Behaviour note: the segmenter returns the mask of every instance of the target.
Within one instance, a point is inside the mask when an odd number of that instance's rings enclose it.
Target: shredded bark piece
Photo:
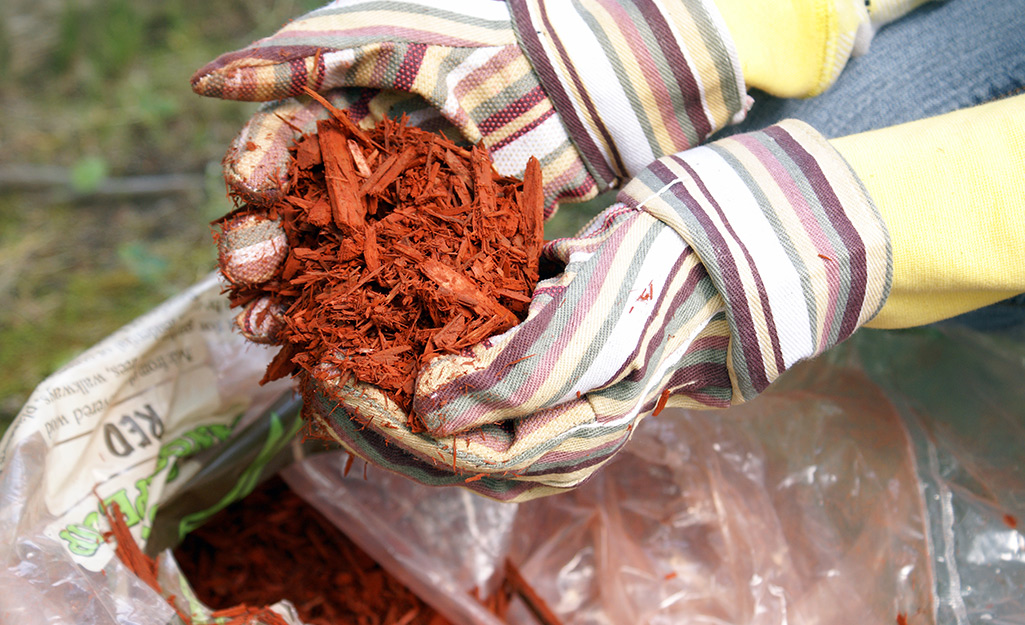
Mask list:
[[[507,589],[521,598],[531,613],[541,625],[562,625],[562,622],[548,604],[526,580],[516,565],[509,559],[505,560],[505,575],[504,584]]]
[[[312,93],[332,114],[317,125],[317,133],[301,137],[292,148],[288,193],[269,206],[243,205],[219,221],[223,227],[251,214],[274,220],[286,234],[289,251],[269,280],[257,285],[233,281],[229,291],[233,305],[244,306],[258,298],[270,297],[269,310],[281,311],[271,342],[283,347],[266,372],[264,382],[294,374],[303,382],[334,376],[349,376],[378,387],[410,415],[415,376],[428,360],[440,354],[457,353],[524,320],[538,277],[538,262],[543,242],[543,204],[541,171],[536,159],[531,159],[523,181],[497,174],[484,147],[463,148],[443,136],[409,126],[406,119],[383,121],[364,132],[344,113]],[[252,321],[242,327],[265,327]]]

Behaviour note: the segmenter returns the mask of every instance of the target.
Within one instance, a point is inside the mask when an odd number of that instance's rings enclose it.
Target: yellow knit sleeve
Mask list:
[[[880,313],[867,326],[881,328],[911,327],[943,319],[1025,292],[1025,94],[936,117],[830,141],[860,177],[882,213],[893,243],[894,276],[891,292]]]

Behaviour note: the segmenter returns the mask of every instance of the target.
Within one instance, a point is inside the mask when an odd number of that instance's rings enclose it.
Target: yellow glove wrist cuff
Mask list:
[[[879,314],[868,326],[884,328],[910,327],[947,318],[1025,292],[1025,115],[1025,94],[936,117],[830,141],[859,175],[881,212],[890,234],[893,247],[894,272],[891,293]]]
[[[780,97],[809,97],[821,93],[832,84],[852,54],[860,28],[869,28],[868,14],[862,2],[850,0],[782,0],[767,2],[744,0],[715,0],[739,53],[744,77],[748,85]]]

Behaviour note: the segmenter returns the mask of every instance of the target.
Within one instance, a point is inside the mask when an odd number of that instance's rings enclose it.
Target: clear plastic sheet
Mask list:
[[[313,455],[295,441],[295,402],[284,388],[256,386],[268,354],[247,347],[231,330],[212,278],[122,331],[43,383],[0,446],[0,623],[160,624],[177,622],[170,606],[101,549],[83,556],[84,540],[106,525],[85,513],[97,498],[130,501],[138,517],[132,531],[151,553],[172,546],[184,530],[248,491],[260,478],[285,466],[283,477],[381,563],[456,623],[496,623],[470,596],[490,592],[507,557],[566,623],[894,623],[1025,623],[1025,538],[1017,525],[1025,510],[1025,329],[985,333],[952,326],[901,332],[863,332],[823,357],[796,366],[759,399],[722,413],[668,410],[641,423],[626,449],[593,479],[573,492],[516,506],[494,503],[459,489],[430,489],[358,463],[344,477],[345,453],[337,451]],[[167,550],[160,557],[160,578],[182,607],[200,618],[209,612],[193,598]],[[514,603],[511,623],[534,622],[523,606]],[[132,425],[150,435],[152,447],[143,447]],[[300,622],[286,602],[277,607],[293,623]],[[158,437],[152,421],[154,411],[164,418]]]
[[[644,424],[622,456],[575,494],[522,505],[512,554],[567,623],[897,623],[898,616],[910,623],[1024,623],[1025,619],[1025,543],[1017,526],[1024,510],[1025,343],[1021,332],[990,336],[956,328],[863,333],[826,357],[797,366],[756,402],[721,413],[668,411]]]
[[[531,579],[542,580],[548,571],[560,571],[550,583],[540,582],[540,588],[556,588],[549,598],[568,623],[894,623],[897,614],[931,613],[929,558],[914,467],[897,414],[865,377],[803,365],[787,381],[791,388],[775,390],[759,400],[725,414],[667,410],[644,424],[621,459],[586,487],[561,500],[523,506],[522,519],[534,519],[534,533],[521,525],[516,552]]]

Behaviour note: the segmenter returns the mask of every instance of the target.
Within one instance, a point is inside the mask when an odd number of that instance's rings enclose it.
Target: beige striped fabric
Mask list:
[[[192,79],[193,90],[202,95],[237,100],[267,101],[299,96],[306,87],[325,94],[355,87],[369,89],[369,94],[348,94],[342,97],[370,103],[395,100],[395,93],[412,94],[442,115],[470,143],[484,142],[500,174],[521,176],[531,155],[542,164],[547,214],[551,214],[560,200],[587,200],[603,190],[589,172],[517,42],[506,3],[498,0],[337,0],[286,25],[280,31],[241,50],[225,54],[198,70]],[[273,189],[267,180],[268,165],[283,161],[278,141],[254,142],[257,154],[229,153],[229,176],[240,188]],[[276,136],[284,137],[288,134],[275,119],[262,115],[256,126],[276,126]],[[249,137],[267,135],[254,126],[245,132]],[[252,171],[264,177],[250,183],[243,176]],[[249,161],[235,168],[232,157],[243,156]],[[253,169],[253,161],[264,160],[263,169]],[[281,104],[290,111],[306,107]],[[405,100],[404,106],[418,108]]]
[[[877,314],[885,300],[892,277],[892,256],[886,228],[862,183],[834,148],[806,123],[789,120],[760,132],[738,135],[656,162],[620,192],[620,200],[644,209],[674,229],[695,249],[724,299],[731,328],[730,365],[736,393],[745,400],[753,397],[798,360],[815,355],[843,340]]]
[[[545,88],[595,177],[612,187],[634,175],[657,158],[701,144],[718,129],[742,119],[748,104],[737,55],[714,2],[701,0],[579,0],[572,2],[537,0],[509,0],[519,38]]]
[[[349,93],[341,97],[371,103],[395,98],[386,92],[413,94],[442,115],[470,143],[484,142],[500,174],[521,176],[531,155],[542,163],[547,214],[551,214],[558,202],[590,199],[624,180],[656,158],[697,144],[722,125],[740,117],[747,101],[735,56],[711,2],[664,0],[507,3],[497,0],[336,0],[244,49],[223,55],[199,70],[192,78],[193,90],[204,96],[265,102],[298,96],[306,87],[325,94],[356,87],[372,90],[369,95]],[[279,120],[259,113],[238,144],[248,149],[231,151],[227,160],[229,181],[257,200],[262,189],[274,194],[284,156],[280,146],[290,135]],[[525,21],[535,15],[549,25],[542,43],[531,38]],[[319,114],[300,104],[277,104],[274,113],[295,112],[304,122]],[[549,52],[565,51],[565,62],[553,65]],[[518,10],[518,39],[509,7]],[[564,15],[568,6],[583,8]],[[548,10],[558,13],[553,23]]]

